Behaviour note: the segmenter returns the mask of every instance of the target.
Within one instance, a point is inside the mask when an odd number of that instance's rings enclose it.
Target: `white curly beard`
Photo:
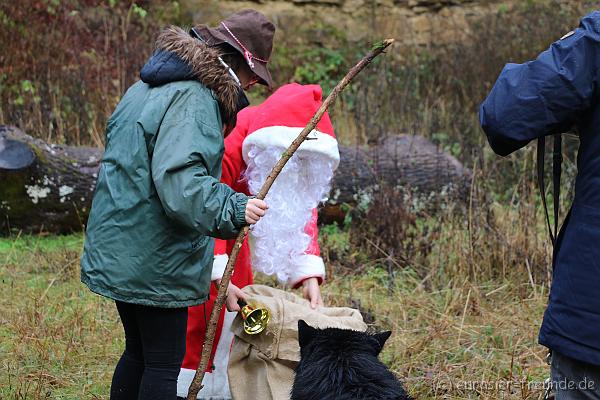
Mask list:
[[[252,268],[269,275],[276,275],[279,281],[287,283],[295,264],[295,259],[304,254],[311,241],[311,237],[305,232],[305,228],[311,219],[313,210],[320,202],[325,200],[329,191],[334,169],[334,162],[324,155],[315,153],[304,153],[300,151],[294,154],[275,181],[265,199],[269,207],[266,215],[251,229]],[[251,144],[248,150],[248,161],[245,175],[251,194],[257,194],[272,169],[285,149],[274,147],[265,149]]]

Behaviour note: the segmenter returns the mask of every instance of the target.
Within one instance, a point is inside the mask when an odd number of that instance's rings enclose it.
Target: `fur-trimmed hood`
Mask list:
[[[238,97],[241,89],[223,65],[218,61],[219,53],[218,49],[207,46],[199,40],[194,38],[180,27],[170,26],[161,32],[156,43],[156,50],[140,72],[141,80],[152,86],[157,86],[172,82],[184,80],[196,80],[213,91],[219,103],[223,122],[228,123],[234,122],[238,109]]]

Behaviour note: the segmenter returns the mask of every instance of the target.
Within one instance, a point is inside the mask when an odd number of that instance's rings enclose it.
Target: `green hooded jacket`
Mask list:
[[[198,304],[206,300],[209,294],[214,241],[211,237],[233,238],[245,224],[245,209],[248,197],[219,182],[224,144],[221,113],[235,113],[238,87],[218,60],[216,50],[207,47],[178,28],[169,28],[159,36],[158,49],[141,71],[142,79],[128,89],[107,124],[105,153],[99,171],[96,189],[87,226],[84,250],[81,260],[81,279],[92,291],[115,300],[158,307],[184,307]]]

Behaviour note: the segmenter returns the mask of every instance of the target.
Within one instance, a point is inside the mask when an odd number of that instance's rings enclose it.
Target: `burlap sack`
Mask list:
[[[253,299],[263,304],[271,311],[271,319],[267,329],[259,335],[247,335],[243,330],[243,322],[239,314],[234,321],[232,328],[235,337],[230,357],[228,372],[231,392],[233,400],[278,400],[289,399],[294,376],[294,370],[300,358],[300,351],[298,340],[297,324],[299,319],[305,320],[309,325],[320,328],[332,327],[365,331],[367,327],[359,311],[351,308],[321,308],[315,311],[310,308],[309,302],[291,293],[261,285],[252,285],[242,289]]]

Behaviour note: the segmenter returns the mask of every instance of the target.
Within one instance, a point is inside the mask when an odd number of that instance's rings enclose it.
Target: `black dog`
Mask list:
[[[373,335],[363,332],[333,328],[317,329],[307,325],[305,321],[298,320],[299,341],[301,352],[301,359],[296,369],[296,374],[291,395],[291,400],[352,400],[356,399],[373,400],[411,400],[410,396],[406,393],[401,384],[382,362],[378,360],[378,355],[382,349],[385,342],[391,334],[391,330]]]

